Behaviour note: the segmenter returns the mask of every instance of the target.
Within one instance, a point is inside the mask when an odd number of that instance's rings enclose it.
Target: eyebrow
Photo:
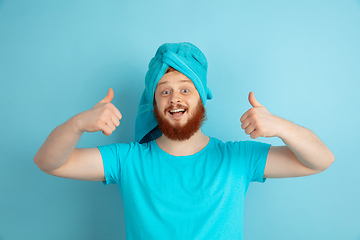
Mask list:
[[[192,83],[192,81],[187,79],[183,79],[185,80],[180,80],[180,82],[185,82]],[[159,82],[158,85],[158,86],[161,85],[168,83],[168,81],[161,81],[163,82]]]

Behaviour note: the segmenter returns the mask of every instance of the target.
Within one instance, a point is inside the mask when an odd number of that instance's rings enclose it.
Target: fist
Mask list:
[[[278,136],[281,126],[281,118],[278,117],[272,114],[262,105],[257,101],[252,91],[251,93],[250,91],[248,100],[252,107],[248,111],[244,113],[240,119],[241,124],[241,128],[244,129],[246,134],[250,135],[251,138],[255,139],[259,137],[273,137]]]
[[[105,98],[98,102],[94,107],[89,110],[79,114],[76,116],[77,120],[77,124],[79,131],[84,132],[94,132],[101,131],[107,136],[111,135],[114,130],[121,124],[119,120],[123,117],[120,112],[111,102],[114,96],[113,89],[110,88]]]

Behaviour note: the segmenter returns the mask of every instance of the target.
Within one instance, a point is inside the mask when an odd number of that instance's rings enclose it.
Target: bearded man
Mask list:
[[[106,97],[91,109],[73,117],[53,131],[33,159],[42,171],[55,176],[83,180],[102,181],[106,184],[117,183],[123,198],[126,225],[126,239],[243,239],[243,203],[250,181],[264,182],[268,178],[278,178],[304,176],[318,173],[328,168],[334,160],[332,153],[311,131],[272,114],[256,100],[253,93],[249,93],[249,101],[252,106],[241,118],[241,126],[251,138],[266,137],[280,137],[286,146],[275,146],[253,141],[223,142],[215,138],[204,135],[200,129],[205,117],[205,103],[213,97],[207,85],[207,61],[202,52],[191,43],[168,43],[160,46],[150,64],[145,79],[145,89],[141,99],[136,121],[135,142],[129,144],[119,143],[87,149],[74,148],[83,133],[101,131],[108,136],[120,125],[121,113],[111,102],[114,94],[111,88]]]

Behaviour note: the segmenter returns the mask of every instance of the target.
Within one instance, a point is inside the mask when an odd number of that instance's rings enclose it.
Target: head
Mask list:
[[[205,119],[206,119],[204,106],[197,90],[195,86],[191,80],[183,74],[171,67],[169,67],[158,83],[155,91],[153,104],[154,106],[154,115],[158,123],[158,126],[161,132],[169,139],[182,141],[191,138],[195,133],[199,131]]]
[[[155,56],[150,61],[148,70],[145,77],[145,89],[141,97],[135,127],[135,140],[144,143],[155,139],[161,136],[163,131],[165,135],[165,128],[161,120],[166,120],[165,123],[169,123],[171,127],[176,133],[178,137],[180,133],[191,128],[188,126],[184,128],[178,129],[192,120],[193,114],[193,107],[199,104],[187,103],[189,99],[187,94],[185,102],[183,98],[179,100],[186,109],[183,113],[179,107],[176,114],[174,111],[168,114],[164,114],[165,96],[161,97],[155,94],[159,87],[167,84],[159,81],[171,76],[174,77],[178,73],[184,74],[179,76],[186,76],[186,79],[190,81],[195,88],[197,93],[197,99],[202,101],[201,107],[204,108],[206,101],[211,99],[212,95],[210,90],[207,86],[207,70],[208,64],[205,56],[198,47],[190,43],[184,42],[178,43],[166,43],[160,46],[156,52]],[[177,139],[186,139],[189,135],[184,133],[184,137],[180,137]],[[197,130],[200,128],[202,121],[195,129]],[[167,103],[168,106],[174,106],[174,103]],[[178,71],[171,70],[166,70],[171,67]],[[158,120],[154,113],[157,113]],[[166,83],[172,83],[170,80]],[[159,128],[162,128],[161,132]]]

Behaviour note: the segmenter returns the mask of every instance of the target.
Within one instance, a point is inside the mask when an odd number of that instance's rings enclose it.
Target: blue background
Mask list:
[[[240,127],[239,118],[250,107],[247,98],[249,92],[254,91],[256,98],[273,113],[313,130],[333,152],[336,158],[335,163],[326,171],[314,176],[285,179],[269,179],[265,184],[251,183],[245,203],[244,239],[325,239],[329,240],[348,239],[360,240],[360,188],[358,180],[360,165],[358,154],[360,132],[359,128],[360,52],[360,0],[249,1],[229,0],[134,1],[0,1],[0,216],[0,240],[23,239],[125,239],[124,211],[120,193],[116,185],[104,187],[101,183],[56,178],[41,172],[33,162],[34,155],[52,130],[75,114],[90,108],[105,96],[109,87],[114,88],[115,96],[113,102],[123,115],[120,127],[109,137],[96,133],[84,133],[77,147],[91,147],[116,142],[129,142],[134,140],[134,126],[137,108],[144,85],[144,79],[148,63],[161,43],[188,41],[198,46],[206,55],[209,63],[208,80],[214,98],[207,103],[208,120],[203,128],[203,133],[224,140],[250,140]],[[281,139],[261,137],[258,141],[281,145]]]

